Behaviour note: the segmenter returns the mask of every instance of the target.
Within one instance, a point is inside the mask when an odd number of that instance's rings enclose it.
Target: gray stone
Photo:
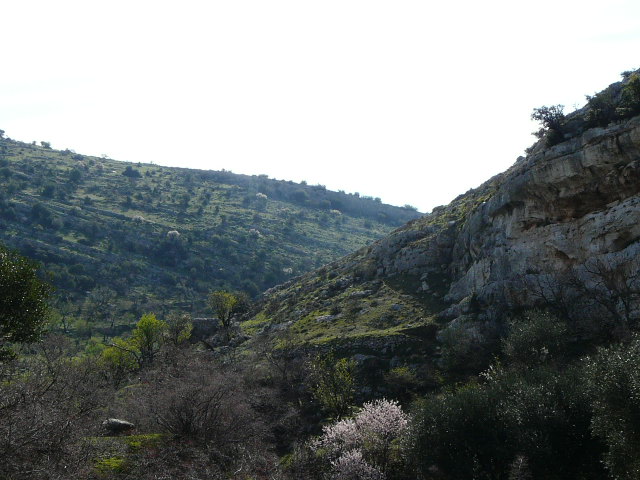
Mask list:
[[[126,432],[135,428],[134,424],[125,420],[114,418],[109,418],[102,422],[103,428],[110,434],[118,434]]]

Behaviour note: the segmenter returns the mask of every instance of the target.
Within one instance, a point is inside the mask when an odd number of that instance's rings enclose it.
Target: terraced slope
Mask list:
[[[106,287],[138,310],[161,305],[199,311],[207,292],[216,288],[243,290],[252,295],[357,249],[419,214],[414,209],[389,206],[376,199],[328,191],[324,187],[303,185],[256,176],[237,175],[230,172],[202,171],[127,163],[52,149],[2,138],[0,144],[0,241],[43,263],[47,271],[52,272],[59,293],[81,301],[87,292]]]

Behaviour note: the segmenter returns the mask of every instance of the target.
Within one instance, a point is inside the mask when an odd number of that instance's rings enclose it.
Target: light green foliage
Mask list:
[[[355,361],[344,358],[336,360],[333,354],[317,355],[309,363],[309,386],[315,399],[334,417],[338,419],[348,414],[353,403],[355,391]]]
[[[230,325],[232,316],[235,308],[238,303],[238,297],[233,293],[225,291],[214,291],[209,294],[208,299],[208,306],[218,318],[221,321],[223,328],[228,329]]]
[[[103,372],[110,382],[116,386],[121,385],[130,373],[139,368],[140,364],[140,359],[139,354],[135,349],[131,342],[120,338],[115,338],[112,344],[102,350],[99,354],[99,361],[102,367]]]
[[[165,335],[168,330],[168,324],[161,320],[157,319],[153,313],[149,313],[142,316],[132,333],[131,343],[140,353],[140,359],[142,364],[152,364],[155,356],[161,347],[164,341]]]
[[[166,435],[159,433],[154,433],[150,434],[130,435],[122,437],[122,441],[127,445],[130,450],[135,452],[147,448],[155,447],[162,444],[162,442],[166,440]]]
[[[120,473],[124,473],[128,469],[126,459],[119,457],[106,457],[108,458],[103,458],[96,461],[95,468],[98,473],[105,476],[111,474]]]
[[[167,319],[167,327],[165,332],[166,342],[174,346],[178,346],[189,340],[193,329],[193,325],[189,316],[188,315],[170,314]]]
[[[149,313],[142,316],[132,333],[131,337],[127,339],[115,338],[113,342],[100,353],[100,360],[113,383],[118,385],[133,371],[153,363],[156,355],[161,349],[168,337],[169,325],[165,322],[156,318],[155,314]],[[186,335],[183,330],[182,335]],[[180,331],[177,336],[180,337]]]

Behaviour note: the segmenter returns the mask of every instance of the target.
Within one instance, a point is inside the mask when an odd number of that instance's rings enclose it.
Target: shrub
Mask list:
[[[474,478],[478,470],[496,475],[496,463],[506,463],[510,461],[509,454],[505,451],[507,443],[506,433],[498,420],[498,399],[487,389],[473,384],[456,392],[449,392],[442,395],[429,397],[419,404],[417,416],[410,428],[410,456],[416,459],[415,465],[419,474],[428,477],[434,465],[452,479],[465,479]]]
[[[599,126],[601,127],[605,127],[611,122],[618,118],[616,102],[613,93],[610,88],[609,88],[592,96],[586,95],[588,109],[585,115],[585,119],[589,127]]]
[[[122,175],[123,175],[130,178],[141,178],[141,174],[138,170],[134,169],[133,169],[129,164],[122,173]]]
[[[511,363],[516,363],[528,367],[532,365],[544,363],[548,360],[561,356],[566,349],[568,330],[565,323],[550,314],[533,310],[516,318],[510,322],[508,334],[502,343],[502,350],[506,360]]]
[[[451,376],[470,374],[476,374],[489,366],[494,347],[494,343],[484,330],[485,327],[478,322],[466,321],[451,323],[447,328],[441,331],[438,338],[442,345],[442,353],[440,361],[441,367]]]
[[[356,366],[355,361],[343,358],[336,361],[332,353],[325,355],[319,355],[310,361],[308,365],[310,388],[315,399],[336,418],[340,418],[348,414],[352,404],[355,392],[355,379],[354,375]]]
[[[618,109],[618,114],[624,118],[631,117],[640,113],[640,75],[637,73],[629,74],[627,83],[623,86],[620,106]]]
[[[456,391],[446,392],[439,396],[431,396],[418,405],[418,411],[410,429],[410,455],[417,460],[417,472],[427,476],[434,467],[451,479],[488,478],[506,478],[511,474],[525,475],[529,470],[533,478],[558,479],[571,478],[598,479],[604,477],[600,462],[601,446],[591,435],[589,430],[590,416],[588,397],[583,393],[581,372],[577,369],[569,369],[561,374],[546,367],[538,366],[529,371],[510,371],[496,366],[485,374],[486,384],[470,384]],[[521,460],[526,455],[526,468]]]
[[[587,380],[593,408],[592,431],[605,441],[608,450],[604,457],[606,466],[614,478],[628,480],[640,478],[640,458],[637,453],[640,449],[640,432],[637,427],[640,423],[640,344],[640,337],[636,335],[631,342],[600,349],[596,355],[586,360]]]
[[[533,134],[539,138],[545,138],[547,145],[552,146],[563,140],[563,127],[565,118],[563,112],[564,106],[562,105],[554,105],[550,106],[544,106],[534,109],[531,115],[532,120],[540,122],[543,127]]]
[[[332,478],[338,479],[375,478],[385,478],[383,472],[388,471],[394,460],[392,446],[394,441],[398,439],[406,430],[408,425],[408,417],[402,410],[397,402],[383,399],[364,404],[360,410],[353,418],[340,420],[328,426],[324,426],[322,435],[312,443],[312,449],[328,459],[331,466]]]

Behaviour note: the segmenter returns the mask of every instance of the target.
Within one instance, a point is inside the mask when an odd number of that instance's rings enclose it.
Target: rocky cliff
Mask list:
[[[637,300],[637,286],[632,284],[637,275],[640,244],[640,116],[603,127],[593,128],[567,136],[563,142],[549,148],[542,140],[532,148],[526,158],[521,156],[511,168],[428,215],[413,221],[372,245],[321,269],[268,292],[260,313],[245,325],[252,333],[289,330],[305,343],[349,342],[354,346],[367,337],[369,349],[375,348],[374,338],[382,336],[410,341],[418,337],[435,339],[436,334],[452,326],[473,322],[477,326],[493,322],[503,311],[529,307],[561,297],[568,284],[585,294],[615,293],[610,309],[625,309],[627,321],[637,317],[636,305],[627,300]]]

